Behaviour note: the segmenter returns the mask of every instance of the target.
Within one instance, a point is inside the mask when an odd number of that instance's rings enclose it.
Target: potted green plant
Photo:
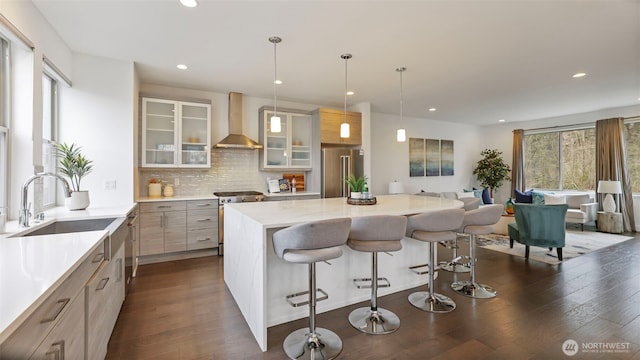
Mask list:
[[[502,153],[496,149],[483,149],[480,154],[483,158],[477,162],[477,166],[474,168],[473,173],[477,178],[483,187],[489,187],[490,195],[493,199],[493,191],[499,189],[502,185],[504,181],[509,181],[510,179],[509,174],[511,170],[509,166],[503,161]]]
[[[63,143],[57,145],[56,154],[59,159],[59,172],[69,178],[72,191],[71,197],[65,199],[65,206],[70,210],[82,210],[87,208],[90,203],[88,191],[80,189],[80,185],[82,178],[89,174],[93,169],[93,161],[86,158],[81,152],[81,148],[75,144],[69,144]]]
[[[360,198],[362,192],[367,180],[366,176],[357,177],[352,174],[343,180],[349,185],[350,191],[350,197],[354,199]]]

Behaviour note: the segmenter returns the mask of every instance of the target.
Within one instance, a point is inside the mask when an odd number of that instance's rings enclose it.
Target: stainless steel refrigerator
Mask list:
[[[363,164],[363,155],[360,155],[360,150],[347,148],[322,148],[322,189],[321,194],[322,198],[346,197],[349,196],[349,188],[344,179],[352,174],[357,177],[364,175]]]

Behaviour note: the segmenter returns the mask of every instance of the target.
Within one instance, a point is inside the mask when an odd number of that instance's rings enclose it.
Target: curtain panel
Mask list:
[[[524,148],[523,137],[524,129],[517,129],[513,131],[513,139],[512,162],[512,170],[511,193],[510,197],[515,197],[515,190],[525,191],[524,153]]]
[[[635,232],[635,226],[631,183],[626,161],[627,161],[624,137],[624,118],[612,118],[596,121],[596,180],[595,189],[600,180],[607,180],[620,181],[622,186],[622,195],[616,195],[618,204],[620,205],[623,221],[623,227],[625,232]],[[604,198],[604,194],[597,194],[597,200],[601,210]]]

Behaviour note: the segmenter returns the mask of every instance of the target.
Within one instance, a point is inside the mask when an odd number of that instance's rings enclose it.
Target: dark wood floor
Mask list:
[[[491,299],[471,299],[454,293],[448,286],[456,275],[442,271],[436,282],[436,291],[452,297],[459,307],[450,314],[434,314],[422,312],[412,307],[407,300],[410,290],[379,298],[379,305],[395,312],[401,318],[401,328],[393,334],[373,336],[358,332],[349,325],[347,318],[350,311],[364,303],[317,315],[318,326],[330,328],[342,338],[344,346],[340,359],[567,359],[562,350],[563,341],[573,339],[579,344],[611,343],[628,344],[628,350],[616,353],[595,352],[591,353],[580,352],[571,359],[640,359],[640,234],[636,234],[635,239],[554,265],[550,265],[479,248],[477,279],[498,289],[498,297]],[[233,299],[223,283],[223,258],[208,257],[141,266],[123,307],[109,344],[107,359],[284,359],[281,343],[289,332],[308,325],[305,319],[269,328],[268,352],[261,352]],[[448,252],[441,249],[441,258],[446,258]],[[465,280],[469,275],[457,275]]]

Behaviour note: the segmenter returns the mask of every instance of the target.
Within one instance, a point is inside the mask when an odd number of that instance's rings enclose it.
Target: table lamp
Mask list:
[[[397,181],[398,180],[394,180],[394,181],[389,183],[388,189],[388,193],[391,194],[400,194],[404,193],[404,191],[402,183]]]
[[[605,198],[603,202],[603,209],[605,212],[612,213],[617,211],[616,204],[613,198],[612,194],[621,194],[622,190],[620,181],[607,181],[601,180],[598,184],[597,192],[602,194],[606,194]]]

